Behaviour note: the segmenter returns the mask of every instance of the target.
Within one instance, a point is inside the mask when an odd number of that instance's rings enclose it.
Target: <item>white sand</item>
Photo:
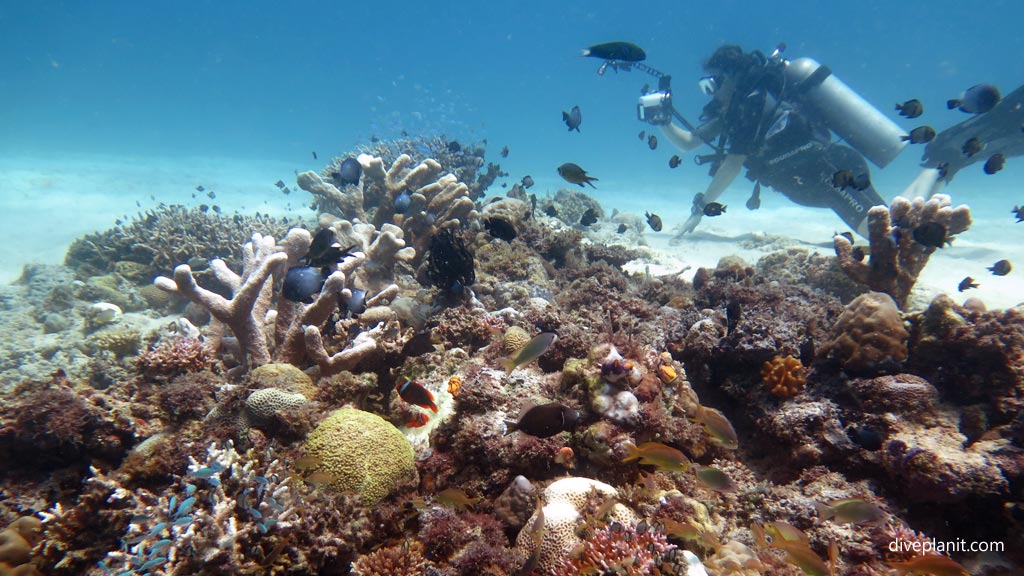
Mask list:
[[[235,210],[312,218],[308,194],[299,190],[286,197],[273,185],[279,178],[294,190],[294,171],[314,168],[260,160],[185,158],[122,158],[85,156],[59,159],[5,158],[0,163],[0,283],[17,280],[25,263],[61,263],[71,241],[87,233],[112,228],[116,219],[160,204],[217,204],[229,213]],[[730,207],[722,217],[704,218],[697,231],[674,244],[670,242],[676,227],[688,216],[691,193],[666,194],[664,190],[634,189],[628,198],[600,199],[622,210],[657,212],[666,224],[663,232],[645,231],[646,240],[659,255],[650,265],[653,274],[671,273],[690,266],[684,277],[690,278],[697,267],[714,267],[722,256],[737,255],[752,263],[768,252],[794,245],[830,254],[832,233],[844,229],[840,220],[827,210],[811,210],[796,206],[769,190],[762,191],[762,209],[748,212],[743,205],[750,191],[745,187],[728,190],[721,200]],[[1024,267],[999,278],[984,269],[1003,257],[1022,266],[1020,243],[1024,236],[1024,223],[1016,224],[1007,206],[995,201],[975,208],[973,228],[956,239],[953,246],[937,252],[923,273],[913,300],[924,303],[938,292],[947,292],[960,302],[968,295],[980,298],[991,308],[1005,308],[1024,302]],[[970,275],[981,287],[960,295],[955,288],[963,277]],[[199,184],[216,193],[215,200],[193,190]],[[545,182],[538,182],[538,190],[546,189]]]

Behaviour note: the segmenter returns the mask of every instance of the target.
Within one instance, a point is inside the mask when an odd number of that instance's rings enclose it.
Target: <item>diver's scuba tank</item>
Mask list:
[[[803,105],[802,109],[809,115],[814,115],[840,137],[880,168],[890,163],[908,143],[900,138],[906,132],[860,96],[833,74],[829,68],[810,58],[799,58],[786,63],[784,74],[789,86],[788,95]]]

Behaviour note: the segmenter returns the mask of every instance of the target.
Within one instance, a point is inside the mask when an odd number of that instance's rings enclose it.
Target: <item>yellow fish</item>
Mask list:
[[[718,411],[712,408],[702,406],[698,406],[696,414],[691,419],[701,424],[712,442],[721,446],[724,448],[733,450],[738,448],[738,437],[730,422]]]
[[[646,442],[638,446],[631,444],[625,445],[629,453],[622,461],[624,462],[638,460],[640,465],[653,465],[663,470],[672,471],[686,471],[689,467],[689,461],[681,451],[659,442]]]
[[[481,499],[480,497],[472,498],[463,490],[456,488],[447,488],[436,495],[436,501],[443,506],[453,508],[459,510],[464,510],[468,507],[472,506]]]
[[[712,490],[723,493],[727,493],[736,491],[738,487],[732,479],[724,472],[720,469],[708,466],[698,466],[696,470],[696,475],[699,482],[706,487]]]

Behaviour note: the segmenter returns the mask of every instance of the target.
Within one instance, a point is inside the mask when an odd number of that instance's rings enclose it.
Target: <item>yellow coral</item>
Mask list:
[[[790,398],[796,395],[804,388],[806,381],[804,374],[804,368],[800,360],[792,356],[776,356],[770,361],[763,364],[761,374],[763,380],[769,392],[777,397],[784,398]]]

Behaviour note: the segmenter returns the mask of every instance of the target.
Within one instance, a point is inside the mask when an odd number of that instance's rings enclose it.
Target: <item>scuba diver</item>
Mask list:
[[[746,53],[739,46],[727,45],[716,50],[704,65],[707,75],[700,80],[699,88],[713,99],[704,107],[699,128],[692,128],[672,107],[668,76],[661,76],[658,92],[642,95],[637,111],[640,119],[659,126],[667,138],[684,151],[708,144],[716,152],[695,158],[699,164],[710,163],[713,179],[705,191],[695,196],[690,218],[683,225],[682,234],[693,232],[704,214],[704,206],[715,201],[746,167],[746,177],[755,183],[747,208],[759,208],[761,185],[769,186],[802,206],[831,208],[852,229],[866,236],[868,208],[886,203],[871,185],[867,159],[879,167],[887,166],[907,145],[900,128],[834,76],[828,68],[806,57],[791,61],[781,58],[782,44],[769,57],[758,51]],[[835,180],[842,171],[850,181],[842,184]],[[673,117],[685,123],[685,128],[672,123]],[[844,142],[833,141],[834,131]]]
[[[660,127],[664,135],[678,147],[688,151],[707,144],[715,153],[694,157],[698,164],[709,163],[712,180],[704,192],[695,195],[690,216],[682,228],[682,235],[694,231],[708,207],[710,214],[722,208],[712,205],[746,166],[746,177],[754,182],[753,192],[746,204],[750,210],[759,208],[761,184],[771,187],[799,205],[830,208],[852,229],[862,236],[867,236],[867,212],[873,206],[887,204],[871,184],[868,161],[883,169],[912,141],[927,142],[922,163],[923,170],[903,193],[903,197],[931,197],[962,168],[998,153],[1006,157],[1024,155],[1024,86],[1017,88],[986,111],[976,114],[936,135],[930,127],[921,127],[908,134],[835,76],[829,68],[807,57],[789,61],[780,56],[786,47],[782,43],[768,56],[757,50],[747,53],[735,45],[722,46],[703,64],[707,74],[697,84],[712,99],[703,109],[700,126],[694,127],[672,106],[671,77],[645,64],[646,54],[639,46],[626,42],[611,42],[590,47],[582,54],[604,60],[597,73],[639,70],[658,78],[658,90],[642,94],[637,107],[638,119]],[[965,155],[964,143],[974,138],[983,143],[986,154]],[[918,141],[913,133],[926,128],[932,134]]]

